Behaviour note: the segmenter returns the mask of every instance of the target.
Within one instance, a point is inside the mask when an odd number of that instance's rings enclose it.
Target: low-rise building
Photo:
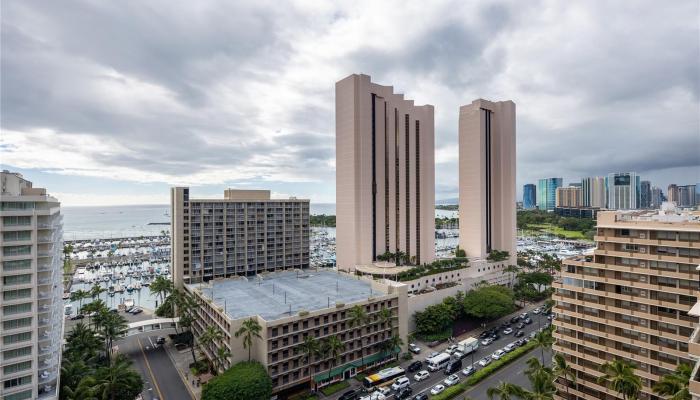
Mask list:
[[[247,277],[212,280],[205,284],[187,284],[184,288],[194,295],[199,305],[193,327],[194,335],[199,338],[208,326],[217,326],[222,333],[222,340],[204,349],[208,357],[215,359],[218,347],[225,347],[233,355],[222,363],[224,367],[246,360],[250,351],[251,357],[264,365],[273,381],[273,392],[283,397],[308,386],[319,388],[337,380],[348,379],[363,370],[395,359],[399,349],[386,350],[385,345],[392,336],[397,335],[407,343],[407,286],[395,282],[374,280],[331,270],[290,270]],[[345,346],[336,362],[329,357],[312,356],[308,361],[302,345],[308,336],[320,341],[336,335]],[[254,339],[250,350],[243,347],[242,337],[235,337],[235,333],[247,319],[254,319],[261,327],[260,337]],[[352,324],[350,310],[356,305],[363,306],[370,320],[361,326]],[[383,309],[389,310],[392,318],[386,321],[380,317]]]

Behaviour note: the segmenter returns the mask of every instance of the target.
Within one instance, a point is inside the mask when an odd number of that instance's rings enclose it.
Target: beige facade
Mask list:
[[[555,200],[556,207],[582,207],[582,187],[572,187],[562,187],[556,189]]]
[[[516,163],[515,118],[515,104],[511,101],[492,102],[479,99],[460,108],[459,121],[459,191],[460,245],[470,258],[485,258],[493,250],[509,251],[512,264],[516,255],[515,167]]]
[[[2,267],[0,271],[0,319],[2,319],[0,349],[0,398],[4,400],[37,399],[57,399],[60,375],[61,347],[63,337],[62,262],[61,257],[63,246],[62,217],[58,200],[46,194],[46,189],[36,188],[19,174],[2,171],[0,175],[1,190],[0,198],[0,260]]]
[[[309,264],[309,200],[294,199],[271,199],[268,190],[226,190],[223,199],[192,199],[188,187],[173,187],[171,191],[171,212],[173,279],[176,286],[180,288],[184,284],[237,275],[253,275],[263,272],[294,268],[307,268]]]
[[[393,88],[372,83],[369,76],[353,74],[336,83],[336,186],[337,266],[348,271],[359,265],[370,265],[380,254],[405,252],[414,264],[430,263],[434,258],[434,111],[431,105],[416,106],[413,101],[393,92]]]
[[[700,262],[700,214],[680,213],[669,207],[662,211],[599,212],[597,221],[596,248],[592,255],[564,259],[560,281],[555,283],[556,292],[553,296],[557,313],[554,350],[564,355],[577,376],[577,383],[568,383],[570,395],[566,394],[566,380],[559,381],[559,398],[580,399],[614,399],[623,397],[596,383],[600,365],[618,357],[635,363],[643,384],[641,399],[659,399],[652,391],[653,385],[664,375],[674,370],[679,363],[690,363],[688,339],[698,324],[697,317],[690,316],[689,312],[698,299],[698,274],[696,268]]]
[[[243,348],[242,337],[236,338],[235,333],[246,319],[254,318],[262,328],[260,338],[256,338],[250,351],[252,358],[264,365],[273,381],[273,392],[283,397],[304,387],[321,387],[337,380],[348,379],[363,370],[395,359],[397,353],[384,351],[382,345],[393,335],[399,335],[406,344],[407,338],[407,287],[399,283],[368,279],[330,270],[298,270],[266,274],[256,279],[235,278],[211,281],[208,285],[190,284],[184,288],[194,295],[200,305],[193,329],[196,336],[200,336],[207,326],[217,326],[224,335],[221,341],[204,350],[208,357],[213,357],[219,347],[225,346],[233,355],[223,363],[225,367],[248,359],[248,349]],[[339,361],[332,366],[331,359],[315,356],[307,362],[301,346],[308,335],[320,341],[334,335],[338,336],[344,347]],[[356,305],[363,306],[370,320],[362,326],[351,325],[349,310]],[[379,317],[384,308],[391,312],[391,320],[383,320]]]

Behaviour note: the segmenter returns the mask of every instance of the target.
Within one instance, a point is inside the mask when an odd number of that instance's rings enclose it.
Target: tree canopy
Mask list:
[[[500,317],[508,314],[515,310],[513,290],[498,285],[482,286],[470,291],[465,295],[464,302],[464,309],[466,314],[478,318],[491,319]]]
[[[262,364],[254,361],[241,362],[233,366],[222,374],[214,378],[204,385],[202,392],[202,400],[240,400],[263,399],[269,399],[272,394],[272,382],[265,369]]]

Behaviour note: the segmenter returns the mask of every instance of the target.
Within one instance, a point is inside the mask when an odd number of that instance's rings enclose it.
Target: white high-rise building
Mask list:
[[[39,399],[54,399],[58,397],[62,339],[63,335],[62,266],[61,257],[63,245],[62,228],[62,217],[58,200],[46,194],[46,189],[36,188],[19,174],[2,171],[0,175],[0,245],[1,249],[0,290],[2,294],[0,301],[2,323],[0,349],[0,397],[4,400]]]
[[[582,202],[584,207],[605,208],[607,204],[607,196],[606,177],[588,177],[582,179],[581,183],[582,191]]]
[[[640,177],[633,171],[628,173],[612,173],[608,175],[607,185],[608,201],[607,208],[614,210],[627,210],[639,208],[640,200]]]

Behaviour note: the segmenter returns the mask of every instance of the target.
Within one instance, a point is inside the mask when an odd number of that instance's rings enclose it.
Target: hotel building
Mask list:
[[[0,381],[0,398],[4,400],[45,399],[57,399],[60,374],[61,346],[63,335],[62,265],[61,256],[63,248],[62,217],[58,200],[46,194],[46,189],[32,187],[32,182],[25,180],[20,174],[1,171],[0,176],[0,245],[1,249],[0,290],[2,294],[0,301],[2,323],[0,349]]]
[[[688,353],[688,339],[698,324],[698,319],[689,315],[691,308],[698,300],[698,272],[696,268],[700,262],[700,213],[679,212],[666,204],[661,211],[637,211],[599,212],[597,220],[596,247],[593,254],[563,260],[561,280],[554,283],[557,318],[554,323],[556,327],[554,351],[564,355],[576,374],[576,384],[560,378],[558,385],[558,399],[617,399],[623,396],[596,383],[600,365],[618,358],[633,362],[636,366],[636,373],[642,380],[641,399],[660,399],[652,392],[652,386],[664,375],[674,370],[679,363],[691,363]]]
[[[613,210],[630,210],[639,208],[640,204],[640,196],[641,188],[640,177],[634,172],[628,173],[612,173],[608,175],[607,184],[607,193],[608,195],[607,208]]]
[[[545,178],[538,180],[537,195],[537,205],[538,209],[546,211],[554,209],[556,204],[556,189],[563,186],[563,178]]]
[[[494,250],[509,251],[511,260],[516,258],[515,168],[516,153],[515,144],[515,103],[511,101],[494,102],[478,99],[467,105],[460,107],[459,122],[459,188],[460,248],[464,249],[469,258],[485,258]]]
[[[556,189],[556,193],[555,198],[556,207],[582,207],[582,187],[569,186],[571,187],[561,187]]]
[[[171,211],[173,278],[176,287],[182,287],[183,283],[192,283],[238,275],[254,275],[265,272],[295,268],[303,269],[309,267],[309,200],[293,199],[271,199],[269,190],[225,190],[223,199],[196,199],[190,197],[190,189],[186,187],[173,187],[171,191]]]
[[[211,359],[220,347],[226,347],[232,355],[224,364],[226,368],[240,361],[248,361],[248,349],[243,348],[242,337],[236,338],[235,333],[245,321],[252,318],[262,327],[259,338],[254,338],[250,357],[263,364],[272,379],[274,393],[282,398],[308,387],[319,388],[339,380],[349,379],[364,370],[395,360],[400,348],[388,349],[386,343],[391,336],[398,335],[407,344],[407,287],[403,284],[386,280],[375,280],[330,270],[314,270],[308,269],[261,274],[254,278],[241,277],[210,281],[206,284],[186,284],[185,289],[194,295],[199,305],[193,327],[194,334],[198,337],[209,326],[216,326],[222,333],[222,339],[209,347],[202,346],[203,350]],[[302,345],[309,335],[320,342],[332,336],[337,336],[343,344],[339,360],[333,364],[330,357],[313,356],[307,361]],[[362,306],[370,318],[363,325],[352,325],[349,311],[355,306]],[[390,319],[380,318],[383,309],[389,310]]]
[[[434,110],[432,105],[417,106],[401,94],[394,93],[393,87],[379,85],[370,81],[370,76],[353,74],[336,83],[336,229],[337,267],[349,271],[360,265],[371,265],[381,254],[403,252],[413,264],[430,263],[434,258]]]

